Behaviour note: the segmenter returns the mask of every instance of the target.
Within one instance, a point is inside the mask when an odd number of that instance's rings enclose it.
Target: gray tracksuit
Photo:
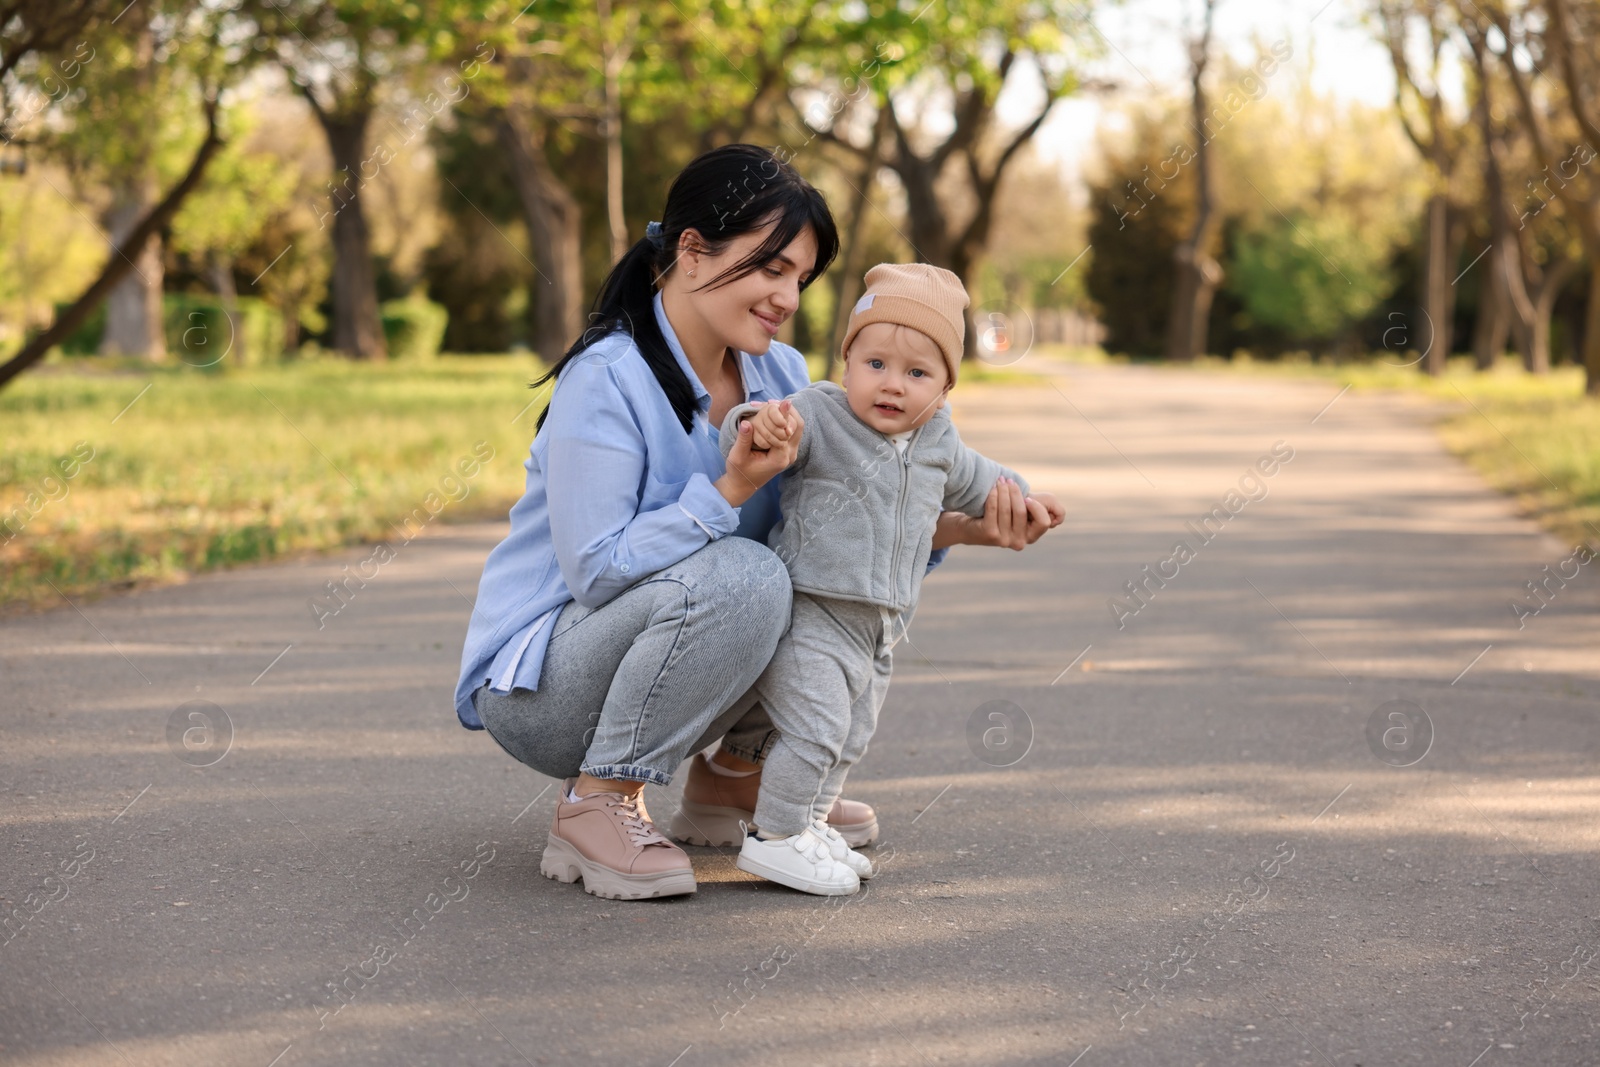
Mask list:
[[[783,517],[773,528],[768,543],[788,567],[794,592],[792,623],[755,687],[780,734],[765,762],[755,822],[764,831],[786,836],[801,831],[813,817],[825,817],[841,791],[848,769],[864,755],[889,683],[893,647],[915,607],[941,508],[981,517],[987,495],[999,477],[1012,477],[1028,492],[1020,476],[963,445],[946,408],[912,433],[902,452],[888,438],[854,416],[841,386],[821,381],[789,398],[806,422],[794,464],[784,471],[779,500]],[[736,442],[738,421],[757,409],[748,403],[730,410],[719,433],[724,456]]]

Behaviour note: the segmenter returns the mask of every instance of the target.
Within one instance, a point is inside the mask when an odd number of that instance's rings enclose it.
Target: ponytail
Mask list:
[[[768,149],[736,143],[706,152],[691,161],[671,184],[662,223],[656,223],[614,265],[601,286],[588,317],[590,325],[548,372],[531,384],[534,389],[558,377],[567,364],[614,331],[628,334],[653,374],[687,434],[692,432],[697,406],[693,388],[662,333],[654,311],[656,282],[673,268],[683,231],[695,229],[708,253],[718,254],[732,238],[775,224],[757,248],[706,285],[714,289],[763,268],[808,227],[813,231],[818,249],[814,267],[803,288],[823,273],[838,252],[839,241],[834,221],[822,195]],[[549,404],[537,419],[536,431],[542,428],[549,412]]]

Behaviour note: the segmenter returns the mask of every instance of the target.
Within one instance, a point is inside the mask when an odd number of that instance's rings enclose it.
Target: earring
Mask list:
[[[690,270],[688,271],[687,272],[688,276],[692,277],[696,274],[694,270]]]

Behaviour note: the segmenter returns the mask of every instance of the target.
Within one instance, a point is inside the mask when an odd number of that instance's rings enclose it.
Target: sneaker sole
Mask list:
[[[853,849],[862,849],[875,843],[879,836],[879,824],[875,817],[869,821],[864,823],[843,825],[829,823],[833,828],[839,832],[845,843]]]
[[[692,894],[697,891],[697,884],[692,871],[675,871],[646,875],[632,875],[605,867],[589,860],[568,842],[552,835],[548,838],[539,869],[545,877],[569,884],[582,879],[583,887],[587,893],[610,899],[633,900]]]
[[[741,822],[753,822],[753,812],[727,807],[684,801],[668,826],[668,836],[683,843],[700,846],[724,847],[742,845],[745,835]],[[879,823],[875,817],[867,822],[855,824],[832,824],[850,848],[859,849],[871,846],[879,838]]]
[[[830,896],[855,894],[859,889],[859,882],[842,886],[813,881],[776,868],[769,867],[755,859],[742,854],[735,859],[735,864],[739,869],[792,889],[811,894]]]

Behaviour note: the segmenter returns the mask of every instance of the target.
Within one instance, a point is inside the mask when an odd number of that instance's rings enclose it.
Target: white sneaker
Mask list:
[[[860,880],[855,871],[843,862],[835,859],[829,842],[809,828],[787,838],[765,840],[750,834],[743,843],[735,865],[740,869],[797,890],[818,895],[848,895],[859,891]]]
[[[844,839],[840,831],[828,823],[819,819],[813,821],[811,828],[813,832],[827,842],[831,857],[836,861],[848,866],[863,881],[871,878],[876,872],[869,858],[851,848]]]

